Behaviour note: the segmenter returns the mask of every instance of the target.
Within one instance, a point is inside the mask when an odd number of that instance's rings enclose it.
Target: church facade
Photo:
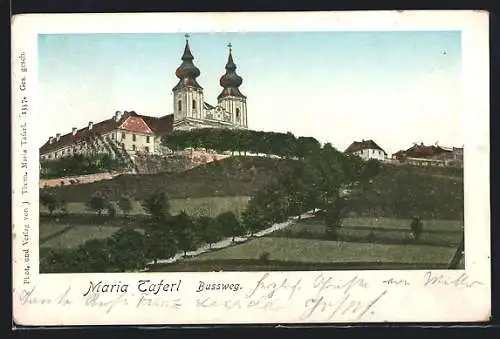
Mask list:
[[[155,117],[139,114],[133,111],[127,112],[116,111],[109,119],[96,123],[90,122],[86,127],[79,129],[74,127],[71,132],[63,135],[59,133],[50,137],[40,149],[40,160],[51,160],[75,154],[107,153],[113,156],[144,154],[158,154],[160,150],[161,137],[177,130],[187,130],[199,128],[219,128],[248,129],[247,110],[247,98],[239,89],[243,80],[236,72],[236,65],[233,60],[231,43],[228,45],[229,51],[225,72],[218,81],[223,91],[218,95],[216,107],[205,102],[203,88],[196,80],[201,72],[193,63],[194,59],[187,36],[183,54],[181,58],[182,62],[175,73],[179,81],[173,89],[173,113],[159,117]]]
[[[236,72],[236,66],[233,60],[232,53],[231,44],[228,45],[229,49],[229,53],[228,60],[225,67],[226,73],[220,78],[219,82],[223,89],[217,98],[217,106],[213,106],[204,101],[203,89],[199,84],[196,79],[200,74],[200,70],[192,63],[194,58],[190,49],[189,42],[186,40],[184,52],[181,59],[183,63],[176,69],[176,75],[180,80],[173,89],[173,93],[174,119],[173,128],[177,130],[208,127],[239,128],[248,128],[247,113],[247,97],[240,92],[239,88],[242,83],[242,79]]]

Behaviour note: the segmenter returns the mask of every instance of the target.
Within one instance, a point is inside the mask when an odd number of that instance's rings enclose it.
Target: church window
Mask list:
[[[133,134],[133,141],[136,141],[136,134]]]
[[[236,108],[236,118],[239,119],[240,117],[240,112],[239,108]]]
[[[136,145],[132,145],[132,150],[135,151],[136,149]]]
[[[125,138],[125,133],[122,133],[122,138],[120,139],[124,140]]]
[[[195,110],[196,110],[196,100],[193,100],[192,103],[192,109]]]
[[[146,143],[150,143],[150,138],[148,135],[146,138]]]
[[[178,102],[178,110],[179,112],[182,111],[182,102],[180,99]]]
[[[149,147],[147,146],[145,146],[145,152],[149,153]]]

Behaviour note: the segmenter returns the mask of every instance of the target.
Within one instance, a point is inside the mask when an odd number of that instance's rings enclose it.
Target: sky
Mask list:
[[[323,143],[330,142],[342,152],[352,141],[372,139],[390,154],[409,147],[415,142],[448,146],[463,146],[462,121],[461,41],[460,32],[409,31],[405,32],[385,31],[381,32],[349,32],[201,33],[191,34],[189,41],[195,64],[201,72],[198,82],[204,89],[204,100],[214,106],[221,89],[218,79],[223,75],[228,53],[227,43],[231,42],[237,73],[244,79],[240,89],[247,97],[249,129],[293,133],[297,136],[313,136]],[[173,113],[172,89],[178,81],[174,72],[180,64],[185,42],[184,33],[142,34],[62,34],[38,35],[38,86],[37,109],[39,116],[38,142],[41,146],[51,135],[69,133],[72,127],[84,128],[90,120],[95,123],[111,117],[118,110],[135,111],[140,114],[158,116]]]

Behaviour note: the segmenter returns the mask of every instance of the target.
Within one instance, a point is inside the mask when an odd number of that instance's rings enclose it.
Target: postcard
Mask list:
[[[477,11],[359,12],[60,14],[33,14],[13,16],[12,55],[13,293],[14,321],[17,326],[158,324],[165,325],[423,322],[483,322],[490,318],[489,51],[488,13]]]

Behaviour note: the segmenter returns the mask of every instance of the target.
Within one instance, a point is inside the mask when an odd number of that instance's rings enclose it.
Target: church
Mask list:
[[[229,51],[224,73],[218,81],[223,91],[217,96],[217,106],[211,105],[205,101],[203,88],[197,81],[200,71],[193,62],[194,58],[189,43],[189,35],[185,34],[186,41],[183,53],[181,58],[182,62],[175,72],[179,80],[173,89],[173,113],[160,117],[155,117],[139,114],[133,111],[116,111],[113,116],[106,120],[97,123],[89,122],[86,127],[79,129],[75,127],[70,132],[63,135],[59,133],[50,137],[40,149],[41,160],[51,160],[75,154],[85,154],[108,153],[113,156],[121,156],[125,153],[131,156],[138,154],[159,154],[161,146],[161,137],[177,130],[187,130],[199,128],[219,128],[248,129],[247,110],[247,98],[239,89],[243,80],[236,72],[236,66],[232,54],[232,45],[228,44]]]

